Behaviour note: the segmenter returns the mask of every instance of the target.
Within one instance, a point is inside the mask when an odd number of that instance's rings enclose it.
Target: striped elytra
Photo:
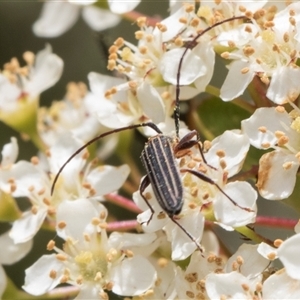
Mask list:
[[[169,216],[173,216],[179,214],[183,205],[183,188],[178,164],[174,156],[174,151],[172,147],[172,138],[160,134],[149,139],[144,148],[141,154],[141,159],[152,187],[153,191],[160,206]]]

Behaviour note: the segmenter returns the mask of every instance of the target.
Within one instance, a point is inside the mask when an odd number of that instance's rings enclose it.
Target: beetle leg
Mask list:
[[[176,154],[188,149],[189,149],[197,145],[198,148],[202,159],[205,164],[214,169],[216,169],[215,168],[207,164],[207,162],[204,156],[203,151],[200,140],[200,136],[198,132],[194,130],[185,135],[176,145],[174,148],[174,153],[177,158]],[[198,137],[195,139],[193,139],[194,136]]]
[[[172,221],[187,235],[190,239],[191,240],[195,243],[196,246],[202,254],[204,252],[203,249],[196,239],[178,222],[175,218],[175,216],[169,216]]]
[[[144,195],[144,193],[145,189],[149,186],[150,182],[148,175],[146,175],[142,180],[141,185],[140,183],[139,191],[141,196],[151,211],[151,215],[148,221],[146,222],[142,222],[141,225],[145,223],[148,225],[150,221],[151,221],[154,214],[154,210],[152,206],[149,203],[147,199]]]
[[[240,206],[238,203],[233,200],[230,196],[226,194],[220,186],[210,178],[204,174],[198,171],[190,169],[181,169],[180,171],[184,173],[184,172],[188,172],[194,175],[200,179],[208,183],[213,185],[224,195],[232,202],[232,204],[238,207],[243,210],[250,212],[253,212],[253,210],[249,208]]]

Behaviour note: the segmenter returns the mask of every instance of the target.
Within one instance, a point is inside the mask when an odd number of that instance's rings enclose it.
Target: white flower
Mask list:
[[[276,14],[269,26],[264,26],[260,27],[255,21],[253,24],[241,25],[240,27],[222,34],[218,38],[223,45],[230,43],[234,45],[237,49],[229,53],[223,53],[223,57],[234,60],[229,66],[229,72],[221,89],[220,97],[225,101],[231,100],[242,94],[248,85],[257,74],[261,81],[268,86],[266,95],[269,99],[278,104],[282,104],[296,99],[300,92],[299,84],[300,76],[300,70],[296,63],[300,46],[299,42],[295,35],[298,32],[296,27],[299,22],[299,16],[300,6],[299,2],[290,5],[285,9]],[[294,12],[291,22],[290,11]],[[267,20],[263,20],[262,24],[267,24]],[[242,44],[240,37],[243,37]]]
[[[207,275],[223,268],[224,262],[220,259],[214,259],[213,260],[214,256],[202,255],[198,252],[192,254],[188,267],[184,270],[178,267],[177,268],[176,285],[176,289],[179,299],[194,298],[196,297],[206,299],[207,295],[204,284],[201,282],[205,279]]]
[[[37,53],[36,58],[33,53],[28,52],[24,53],[24,58],[27,62],[27,66],[21,68],[18,61],[12,58],[11,62],[6,64],[4,70],[0,76],[0,103],[1,115],[5,112],[11,112],[17,110],[19,107],[22,108],[22,102],[30,102],[35,101],[39,98],[40,93],[54,85],[60,78],[63,68],[63,60],[53,53],[50,45],[46,45],[45,49]]]
[[[295,252],[299,242],[299,236],[295,235],[284,242],[277,249],[263,243],[259,245],[242,245],[234,255],[235,261],[232,256],[226,263],[226,269],[228,273],[221,274],[211,273],[206,278],[205,284],[207,293],[210,299],[218,299],[224,295],[229,296],[235,299],[248,299],[257,296],[261,299],[298,299],[300,294],[299,265],[299,260]],[[267,268],[270,265],[269,260],[273,261],[278,256],[282,261],[285,268],[273,273],[268,274],[269,272]],[[269,275],[266,279],[263,276],[263,272],[265,277]]]
[[[123,85],[126,81],[123,79],[91,72],[88,77],[90,84],[91,90],[94,96],[97,97],[101,107],[97,112],[98,119],[100,123],[107,127],[112,128],[118,128],[130,124],[134,122],[135,118],[134,114],[128,111],[127,105],[125,105],[127,97],[127,93],[122,91],[118,93],[111,94],[106,99],[106,91],[118,85]]]
[[[97,96],[88,91],[84,83],[78,83],[70,82],[67,87],[67,91],[66,95],[62,101],[56,101],[48,108],[44,107],[39,109],[38,114],[38,127],[39,133],[44,141],[49,147],[55,144],[60,136],[70,131],[74,137],[86,142],[95,137],[99,132],[102,127],[98,121],[96,112],[101,109],[101,103],[97,97]]]
[[[260,289],[263,276],[262,274],[269,265],[269,260],[260,255],[257,250],[258,245],[242,244],[233,256],[228,259],[222,273],[220,272],[212,272],[206,277],[205,284],[206,291],[210,299],[218,299],[225,295],[234,299],[246,299],[253,298],[256,294],[260,295],[261,291]]]
[[[269,260],[260,255],[257,251],[257,245],[242,244],[234,255],[229,258],[225,264],[224,258],[211,253],[202,255],[198,252],[193,253],[188,266],[184,272],[177,267],[176,288],[177,292],[180,299],[190,298],[211,299],[220,299],[224,295],[230,296],[234,299],[249,299],[250,295],[254,295],[256,284],[262,280],[262,273],[269,264]],[[248,285],[249,289],[245,289]]]
[[[263,292],[264,298],[269,299],[298,299],[300,294],[300,275],[299,277],[300,264],[299,257],[296,255],[299,244],[300,238],[300,234],[298,233],[289,238],[284,241],[277,240],[277,244],[278,248],[272,247],[264,243],[261,243],[258,248],[259,252],[265,257],[273,261],[278,258],[280,259],[284,267],[284,268],[279,270],[267,278],[263,285]]]
[[[24,56],[27,66],[21,67],[15,57],[9,63],[5,64],[3,72],[0,75],[0,120],[17,131],[24,134],[41,150],[46,150],[46,146],[41,139],[37,131],[36,121],[37,119],[37,111],[39,103],[39,97],[42,92],[55,84],[59,79],[61,75],[63,67],[63,61],[56,55],[52,53],[51,47],[48,44],[45,49],[39,52],[35,57],[33,53],[25,51]]]
[[[131,243],[126,242],[126,237],[112,235],[108,238],[104,228],[107,211],[101,204],[93,201],[86,201],[86,199],[80,199],[76,201],[65,201],[59,208],[57,214],[58,228],[58,235],[65,239],[64,252],[56,247],[53,241],[48,244],[49,251],[53,249],[59,254],[44,255],[36,263],[26,270],[25,284],[23,287],[27,292],[33,295],[40,295],[49,291],[60,283],[67,283],[77,286],[80,290],[79,294],[76,299],[101,299],[105,297],[105,290],[112,290],[115,294],[132,296],[142,294],[152,286],[156,278],[156,274],[155,270],[147,259],[130,247],[134,247],[141,252],[153,243],[156,238],[156,234],[138,235],[131,239]]]
[[[93,30],[98,31],[104,30],[108,28],[116,26],[121,21],[121,17],[116,14],[122,14],[131,11],[141,2],[137,0],[129,2],[122,2],[111,0],[107,2],[111,11],[107,9],[103,9],[94,5],[96,1],[92,0],[88,1],[69,1],[47,1],[44,5],[40,16],[33,26],[33,30],[36,35],[40,37],[47,37],[49,38],[56,37],[63,34],[73,26],[79,17],[81,12],[83,18],[86,22]]]
[[[46,218],[51,224],[55,219],[56,209],[62,201],[67,199],[72,200],[79,198],[102,200],[104,195],[115,191],[121,187],[129,173],[129,168],[126,164],[120,167],[102,166],[94,169],[90,163],[83,172],[83,168],[86,163],[87,156],[77,156],[68,164],[58,180],[56,189],[51,197],[51,187],[53,178],[63,164],[82,144],[74,139],[69,135],[65,135],[59,140],[57,144],[49,149],[45,167],[36,157],[32,159],[31,163],[26,161],[20,161],[7,168],[0,170],[0,186],[3,191],[10,194],[14,197],[27,197],[30,201],[32,205],[30,210],[23,212],[22,217],[14,222],[10,235],[16,243],[21,243],[30,240],[36,233]],[[114,178],[113,182],[110,178]]]
[[[293,300],[294,299],[299,299],[300,295],[300,280],[296,280],[288,276],[286,272],[283,269],[269,276],[263,284],[262,294],[264,299],[275,299],[273,300],[289,299]]]
[[[242,128],[244,132],[249,138],[252,145],[260,149],[267,149],[272,148],[276,150],[263,155],[260,160],[259,165],[258,179],[257,186],[260,193],[264,198],[272,200],[279,200],[287,198],[293,191],[296,180],[296,176],[299,166],[299,146],[300,140],[299,127],[299,112],[298,108],[289,115],[282,106],[275,108],[259,108],[249,119],[242,121]]]
[[[129,83],[126,82],[122,79],[91,72],[88,76],[92,93],[97,99],[100,107],[97,113],[99,123],[110,128],[118,128],[128,126],[134,124],[139,124],[146,121],[152,121],[164,132],[170,131],[174,126],[174,120],[168,115],[172,114],[170,109],[172,101],[169,94],[167,94],[167,100],[169,109],[167,114],[166,102],[162,100],[162,98],[157,89],[146,82],[141,82],[139,86],[136,87],[135,92],[128,90]],[[147,128],[143,128],[142,130],[146,136],[153,135],[154,130]]]

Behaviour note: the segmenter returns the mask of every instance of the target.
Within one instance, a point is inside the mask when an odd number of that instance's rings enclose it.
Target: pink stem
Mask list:
[[[133,201],[120,195],[111,193],[112,194],[109,194],[105,195],[105,199],[110,202],[121,207],[138,214],[142,212]]]
[[[73,298],[77,293],[78,295],[79,288],[75,286],[64,286],[66,287],[62,287],[56,288],[50,291],[45,295],[50,297],[48,298],[50,299],[66,299]]]
[[[256,220],[255,225],[261,226],[274,227],[278,227],[286,229],[291,229],[293,230],[295,226],[298,222],[298,220],[290,219],[279,218],[275,217],[263,216],[257,216]]]
[[[108,231],[123,231],[132,230],[137,228],[138,222],[135,220],[127,220],[125,221],[120,221],[112,222],[108,223],[107,230]]]

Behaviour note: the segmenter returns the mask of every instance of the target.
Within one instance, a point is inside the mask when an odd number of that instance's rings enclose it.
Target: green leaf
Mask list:
[[[198,107],[197,112],[202,124],[204,124],[206,130],[211,133],[212,136],[215,137],[221,134],[226,130],[236,129],[240,129],[242,120],[249,118],[251,114],[243,109],[230,102],[224,102],[219,98],[215,97],[211,97],[203,101]],[[200,135],[201,133],[201,127],[200,129]]]

